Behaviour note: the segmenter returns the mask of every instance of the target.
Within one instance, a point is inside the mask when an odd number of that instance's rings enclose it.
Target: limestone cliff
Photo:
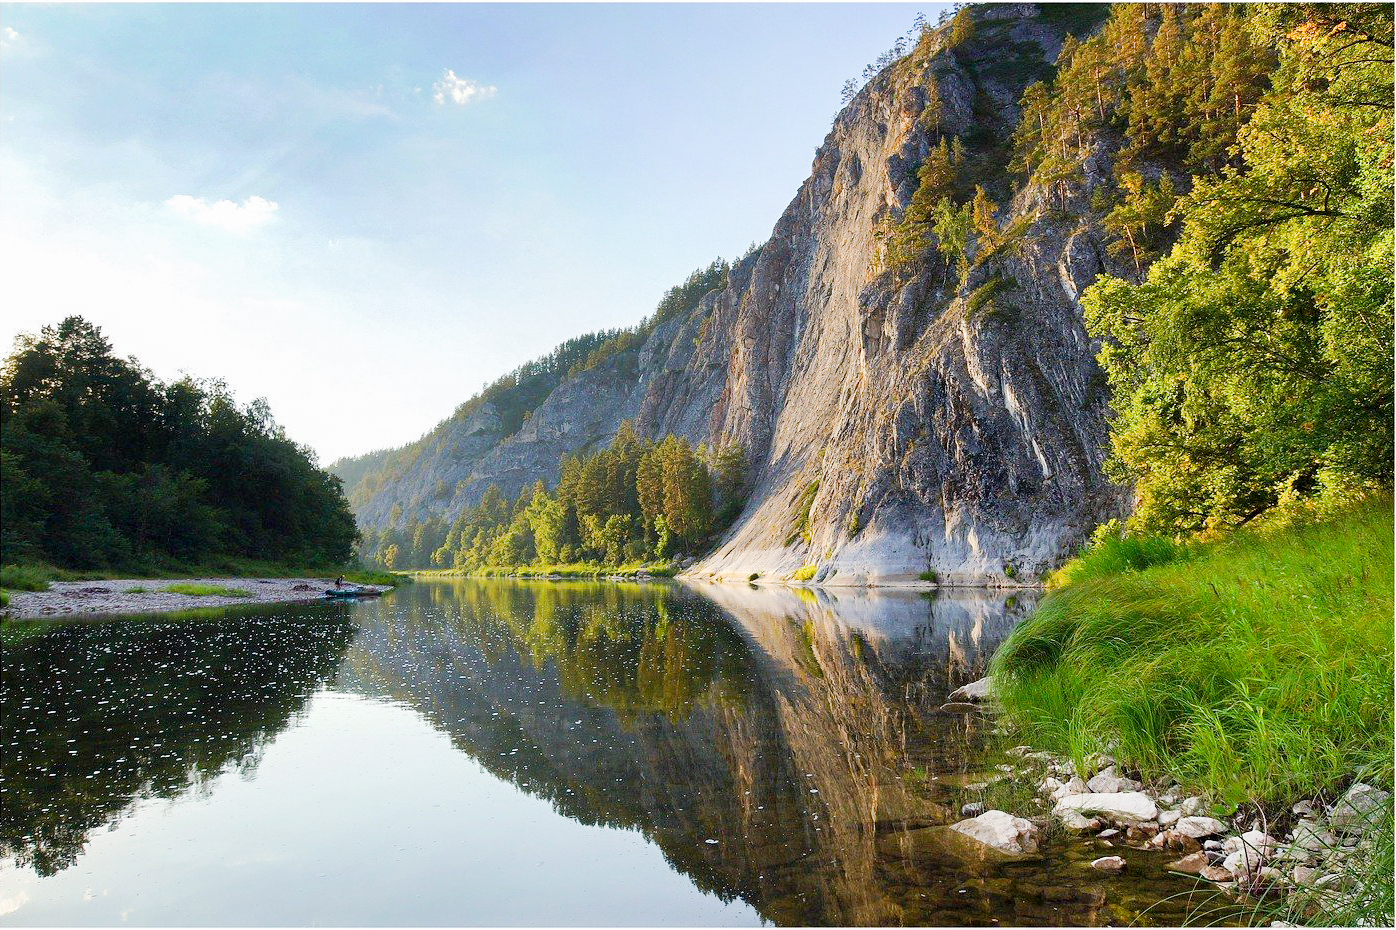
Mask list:
[[[1065,7],[1010,4],[971,7],[957,22],[928,33],[913,51],[880,72],[845,106],[815,156],[812,171],[762,247],[730,268],[725,282],[684,314],[652,330],[643,344],[560,384],[515,433],[504,436],[482,407],[354,503],[364,525],[383,525],[393,507],[453,515],[493,484],[512,495],[536,479],[555,481],[560,455],[606,441],[623,419],[634,418],[642,433],[744,445],[752,464],[752,493],[743,514],[693,574],[729,579],[785,577],[808,563],[818,567],[813,581],[826,585],[915,583],[928,571],[943,583],[1015,583],[1033,580],[1075,548],[1096,523],[1122,510],[1123,496],[1100,475],[1107,437],[1104,386],[1076,297],[1111,262],[1084,193],[1049,210],[1044,190],[1009,183],[1008,147],[1024,86],[1047,75],[1069,30],[1088,31],[1094,22]],[[894,263],[885,244],[918,190],[917,168],[942,139],[958,140],[960,185],[980,185],[995,202],[996,247],[977,255],[965,274],[929,243]],[[794,531],[812,494],[807,534]]]

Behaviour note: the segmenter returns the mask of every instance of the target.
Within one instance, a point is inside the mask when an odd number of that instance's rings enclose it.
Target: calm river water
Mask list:
[[[947,690],[982,674],[989,655],[1031,604],[999,593],[815,592],[734,587],[462,580],[417,582],[370,603],[244,608],[194,617],[142,617],[70,623],[6,639],[0,696],[0,924],[425,925],[1076,924],[1180,921],[1185,902],[1138,911],[1191,885],[1164,873],[1165,854],[1132,853],[1125,877],[1091,871],[1089,843],[1049,843],[1036,858],[986,861],[944,842],[942,825],[957,820],[963,784],[984,768],[977,719],[937,713]]]

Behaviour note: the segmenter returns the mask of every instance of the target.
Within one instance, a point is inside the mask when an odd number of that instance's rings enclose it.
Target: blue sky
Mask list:
[[[323,460],[415,439],[488,381],[576,333],[634,323],[691,270],[764,240],[805,175],[838,107],[840,86],[909,29],[918,10],[934,21],[941,4],[729,5],[3,5],[0,25],[0,341],[78,312],[103,327],[119,353],[137,356],[160,376],[223,377],[243,400],[264,395],[291,436],[316,448]]]

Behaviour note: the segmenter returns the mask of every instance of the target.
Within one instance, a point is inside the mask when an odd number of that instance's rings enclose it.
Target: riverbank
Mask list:
[[[436,578],[511,578],[535,580],[565,580],[578,579],[593,580],[610,579],[627,580],[674,577],[680,570],[680,566],[670,562],[612,564],[580,563],[522,566],[485,566],[472,571],[450,569],[432,570],[415,570],[408,573],[413,577]]]
[[[246,604],[316,601],[324,599],[324,592],[334,585],[335,576],[307,576],[281,578],[247,577],[213,577],[170,579],[137,578],[49,582],[46,589],[34,591],[14,590],[6,591],[9,600],[4,617],[15,620],[42,619],[89,615],[156,613]],[[390,590],[391,584],[362,584],[364,588],[382,592]]]
[[[1216,845],[1197,849],[1171,836],[1161,842],[1202,856],[1191,861],[1221,887],[1279,919],[1326,923],[1392,919],[1393,554],[1391,500],[1383,497],[1326,514],[1291,515],[1217,541],[1182,544],[1160,539],[1107,539],[1062,570],[1034,615],[1015,630],[993,658],[991,698],[1006,738],[1021,743],[1048,768],[1022,777],[1042,782],[1059,821],[1082,824],[1092,817],[1062,817],[1061,799],[1069,794],[1136,793],[1152,809],[1081,828],[1113,831],[1123,840],[1150,841],[1169,832],[1165,820],[1188,800],[1194,814],[1216,819],[1212,833],[1186,838]],[[1362,797],[1363,824],[1352,824],[1353,792]]]

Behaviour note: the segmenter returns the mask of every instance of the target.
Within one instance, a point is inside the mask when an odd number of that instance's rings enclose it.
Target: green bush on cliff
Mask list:
[[[1172,548],[1162,543],[1097,545],[1061,575],[1067,579],[1003,645],[992,663],[996,691],[1010,720],[1034,743],[1078,759],[1103,749],[1149,776],[1167,776],[1225,803],[1282,802],[1334,791],[1356,773],[1389,787],[1392,779],[1393,543],[1390,497],[1349,505],[1321,518],[1274,520],[1219,541]],[[1133,569],[1126,545],[1153,558],[1168,551],[1169,558]]]

